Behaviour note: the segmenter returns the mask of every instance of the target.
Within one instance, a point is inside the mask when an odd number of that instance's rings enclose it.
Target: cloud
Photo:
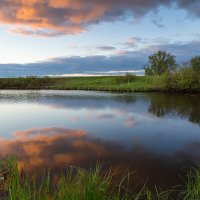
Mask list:
[[[123,43],[123,45],[127,48],[131,48],[137,46],[138,44],[139,43],[143,41],[143,39],[139,37],[131,37],[129,38],[128,38],[126,42]]]
[[[185,10],[189,13],[189,16],[191,16],[191,15],[199,18],[200,16],[200,8],[199,10],[200,5],[200,1],[196,0],[178,0],[176,1],[177,3],[177,7]]]
[[[176,56],[178,63],[182,63],[190,60],[192,56],[199,55],[200,53],[200,40],[194,40],[187,42],[179,42],[179,41],[171,43],[169,41],[161,40],[154,40],[156,41],[154,42],[158,44],[151,44],[150,43],[145,45],[140,49],[136,51],[134,50],[122,50],[117,52],[118,56],[132,56],[137,57],[142,59],[142,56],[145,61],[148,59],[148,56],[160,50],[161,51],[166,51],[171,53]]]
[[[170,43],[167,41],[159,41],[153,42],[159,44],[153,44],[147,43],[142,47],[138,48],[138,50],[126,49],[128,50],[116,50],[112,52],[112,55],[108,56],[100,55],[84,56],[60,57],[52,58],[46,61],[24,64],[0,64],[0,77],[28,76],[32,75],[36,76],[41,75],[43,76],[48,75],[78,74],[102,74],[106,75],[110,74],[115,74],[128,71],[134,71],[139,73],[143,70],[143,66],[148,62],[148,56],[154,53],[159,50],[169,52],[176,56],[176,61],[180,64],[184,63],[190,60],[194,55],[200,55],[200,40],[193,40],[193,41],[182,43],[184,42],[178,42]],[[140,41],[139,37],[136,41]],[[127,45],[131,45],[131,41]]]
[[[164,28],[164,26],[165,25],[161,24],[160,20],[154,19],[153,18],[152,23],[153,23],[159,28]]]
[[[69,34],[78,34],[88,29],[92,25],[102,22],[106,22],[120,20],[129,16],[133,18],[139,18],[143,17],[150,12],[155,12],[160,6],[169,6],[176,4],[177,8],[183,9],[187,10],[189,14],[192,14],[198,17],[200,16],[199,7],[199,2],[195,0],[188,1],[186,0],[162,0],[158,1],[152,0],[144,0],[140,1],[130,0],[90,0],[28,0],[0,0],[0,22],[3,24],[10,25],[13,32],[16,33],[29,35],[50,37]]]
[[[37,63],[21,64],[0,64],[0,77],[15,76],[39,75],[66,74],[76,74],[87,73],[85,74],[91,73],[104,72],[115,71],[138,70],[143,66],[143,60],[129,56],[116,56],[114,55],[109,57],[105,56],[87,56],[83,57],[79,56],[65,57],[61,57],[50,59],[50,60]]]
[[[97,50],[104,51],[111,51],[116,50],[116,48],[112,46],[100,46],[96,47]]]

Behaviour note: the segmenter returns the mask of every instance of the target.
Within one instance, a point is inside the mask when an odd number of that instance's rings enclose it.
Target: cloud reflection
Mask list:
[[[183,149],[176,151],[169,155],[167,153],[159,154],[150,149],[145,147],[141,142],[130,141],[130,147],[128,147],[124,144],[114,141],[109,141],[92,137],[87,133],[81,130],[72,130],[61,128],[37,128],[33,129],[25,130],[14,132],[12,140],[0,138],[0,146],[1,148],[0,155],[3,156],[10,154],[15,155],[26,164],[27,169],[31,171],[36,168],[50,168],[53,170],[59,170],[63,169],[68,165],[73,165],[87,168],[98,161],[107,163],[122,172],[129,167],[132,170],[136,170],[135,177],[135,181],[145,181],[148,177],[151,184],[158,184],[161,186],[170,185],[179,180],[178,173],[183,166],[189,165],[199,158],[200,154],[200,143],[190,143],[183,147]],[[162,183],[164,179],[166,183]]]

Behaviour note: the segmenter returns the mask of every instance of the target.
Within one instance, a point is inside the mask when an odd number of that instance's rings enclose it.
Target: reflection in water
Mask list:
[[[162,117],[168,114],[179,116],[183,118],[187,118],[189,121],[200,125],[200,96],[196,95],[188,96],[190,95],[182,95],[178,94],[174,95],[169,94],[166,98],[166,94],[151,94],[150,96],[149,94],[150,101],[149,112],[159,117]]]
[[[112,167],[122,171],[126,170],[128,167],[132,170],[137,170],[133,179],[137,182],[144,182],[148,177],[150,182],[153,184],[158,184],[161,186],[165,186],[162,184],[172,184],[175,179],[178,179],[177,171],[181,166],[189,164],[192,160],[196,160],[200,155],[200,142],[193,143],[188,146],[185,146],[184,150],[175,152],[171,155],[164,154],[160,155],[146,148],[141,144],[137,144],[132,143],[130,148],[128,149],[118,142],[114,141],[110,142],[105,140],[95,139],[88,136],[88,134],[80,130],[70,130],[59,128],[47,128],[43,129],[32,129],[25,131],[19,131],[15,132],[12,140],[2,139],[0,141],[0,146],[5,150],[1,152],[1,155],[14,154],[18,157],[18,159],[26,163],[27,170],[32,170],[37,167],[48,168],[50,167],[53,170],[64,169],[66,165],[72,165],[84,167],[89,167],[97,161],[112,163]]]
[[[15,154],[22,161],[26,163],[27,169],[31,171],[40,168],[52,168],[54,172],[62,170],[68,165],[73,165],[88,168],[98,160],[104,162],[108,165],[123,171],[129,168],[136,171],[133,181],[140,182],[144,182],[148,178],[150,185],[156,184],[162,186],[172,185],[177,184],[179,179],[178,174],[183,166],[191,165],[196,161],[200,161],[200,96],[196,95],[192,96],[178,94],[134,93],[125,94],[94,92],[73,91],[0,91],[0,115],[4,117],[1,118],[0,133],[0,155]]]
[[[63,108],[67,107],[79,109],[84,108],[105,108],[109,107],[114,108],[130,111],[131,112],[134,105],[139,107],[140,111],[147,110],[145,107],[148,105],[148,111],[156,116],[161,117],[167,114],[171,114],[176,115],[182,117],[188,118],[191,122],[200,124],[200,96],[198,95],[169,94],[163,93],[151,93],[147,94],[132,93],[124,94],[114,93],[75,91],[36,91],[5,91],[0,91],[0,103],[8,102],[13,103],[21,103],[25,102],[32,103],[36,102],[38,104],[50,105],[59,108]],[[146,106],[143,108],[141,107]]]

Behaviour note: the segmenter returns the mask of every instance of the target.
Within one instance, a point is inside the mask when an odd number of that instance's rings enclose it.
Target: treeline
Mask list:
[[[159,51],[149,57],[148,65],[144,66],[145,72],[145,76],[137,76],[133,74],[129,73],[122,76],[113,76],[91,77],[71,77],[61,78],[39,77],[13,78],[0,78],[0,89],[37,89],[35,90],[43,89],[66,90],[87,90],[106,91],[129,92],[144,92],[148,91],[155,92],[165,91],[170,92],[200,92],[200,56],[196,56],[191,59],[186,66],[176,64],[175,56],[171,55],[171,54],[164,51]]]
[[[200,89],[200,56],[196,56],[192,58],[186,66],[176,64],[175,56],[171,55],[171,54],[164,51],[159,51],[154,54],[150,56],[149,57],[149,63],[144,68],[146,77],[147,76],[156,76],[155,80],[156,80],[155,84],[159,87],[165,88],[165,90],[172,91],[199,91]]]

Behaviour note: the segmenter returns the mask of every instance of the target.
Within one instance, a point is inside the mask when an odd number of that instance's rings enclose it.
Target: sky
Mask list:
[[[181,64],[189,61],[192,56],[200,55],[200,0],[94,0],[0,0],[0,77],[22,76],[33,75],[54,75],[77,74],[112,74],[128,71],[137,73],[141,73],[145,64],[148,62],[148,56],[159,50],[163,50],[171,53],[176,56],[177,63]]]

